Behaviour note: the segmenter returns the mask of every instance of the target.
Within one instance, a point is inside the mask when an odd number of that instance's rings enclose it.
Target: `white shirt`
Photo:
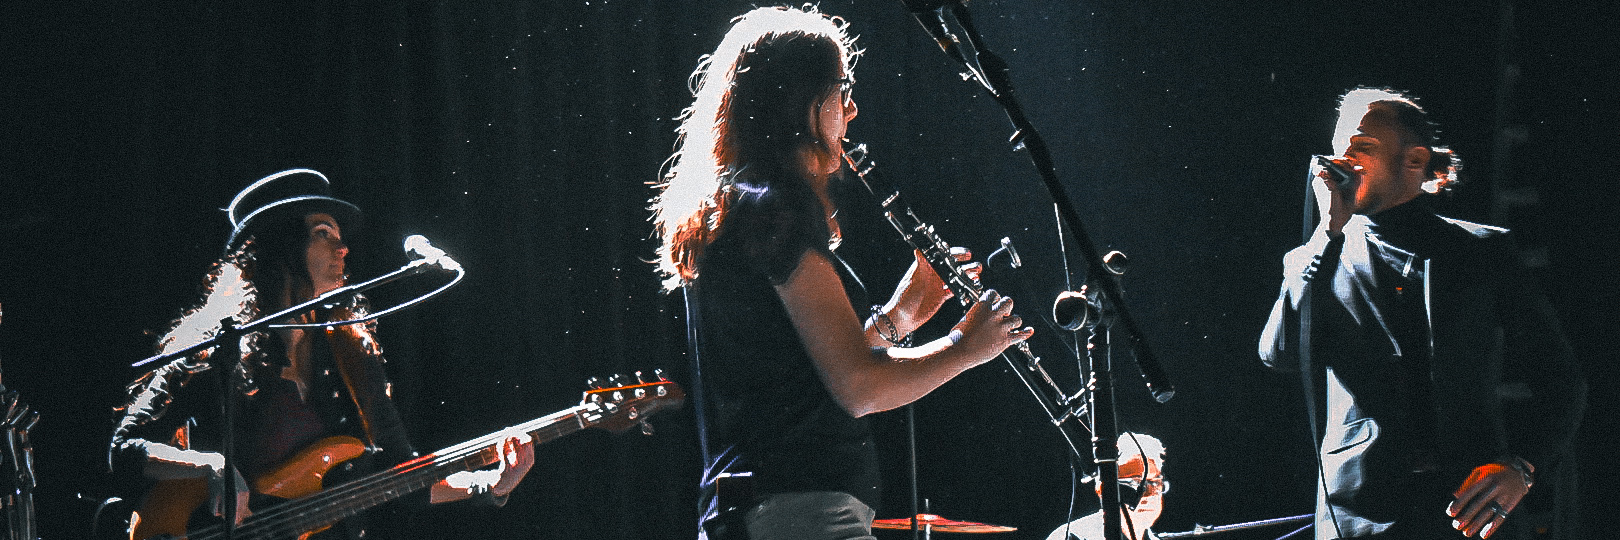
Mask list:
[[[1104,540],[1102,512],[1101,511],[1082,517],[1056,529],[1050,533],[1046,540]],[[1158,540],[1157,536],[1150,528],[1141,540]],[[1123,538],[1130,540],[1128,533]]]

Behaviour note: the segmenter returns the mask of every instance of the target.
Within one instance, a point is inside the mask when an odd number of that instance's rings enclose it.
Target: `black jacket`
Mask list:
[[[1419,200],[1370,217],[1354,216],[1344,228],[1344,242],[1331,242],[1321,229],[1308,243],[1287,253],[1281,291],[1259,342],[1259,354],[1266,365],[1279,369],[1298,370],[1302,303],[1316,295],[1311,312],[1342,311],[1366,340],[1352,347],[1361,358],[1334,364],[1335,348],[1344,344],[1323,339],[1336,334],[1317,325],[1312,330],[1313,399],[1326,389],[1324,424],[1320,451],[1324,477],[1319,493],[1318,532],[1333,531],[1332,518],[1347,536],[1360,536],[1388,528],[1404,506],[1422,505],[1423,515],[1443,516],[1443,507],[1428,509],[1431,494],[1414,493],[1407,481],[1418,474],[1434,473],[1433,484],[1455,490],[1472,468],[1516,455],[1532,462],[1543,479],[1567,450],[1584,407],[1585,387],[1572,352],[1546,299],[1529,280],[1506,230],[1433,215]],[[1387,384],[1357,384],[1361,371],[1387,369],[1390,361],[1418,368],[1411,385],[1425,394],[1395,407],[1369,401],[1395,396]],[[1392,433],[1383,422],[1429,427],[1429,433]],[[1395,295],[1409,295],[1412,316],[1402,318]],[[1366,351],[1390,351],[1388,359]]]
[[[250,480],[315,440],[331,435],[348,435],[366,442],[369,454],[340,465],[323,484],[328,488],[366,473],[416,457],[391,398],[380,352],[365,351],[354,334],[340,329],[329,335],[312,331],[314,371],[308,404],[301,408],[310,414],[304,426],[318,428],[297,433],[297,440],[282,440],[286,434],[265,432],[266,421],[290,415],[274,396],[298,397],[292,383],[275,375],[282,362],[270,361],[254,378],[259,391],[255,397],[238,399],[237,466]],[[134,503],[152,488],[152,482],[141,477],[151,444],[176,445],[176,436],[182,429],[189,433],[189,447],[204,451],[218,451],[223,437],[224,414],[220,398],[221,370],[181,357],[146,374],[129,386],[130,400],[120,408],[109,447],[109,463],[120,492]],[[324,537],[346,534],[352,536],[369,527],[365,520],[351,519]],[[280,337],[271,336],[262,352],[268,358],[284,358]],[[415,508],[427,505],[427,493],[414,493],[395,503]],[[269,501],[255,500],[255,510],[263,511]],[[345,351],[340,361],[332,349],[340,347]],[[206,503],[197,513],[206,513]]]

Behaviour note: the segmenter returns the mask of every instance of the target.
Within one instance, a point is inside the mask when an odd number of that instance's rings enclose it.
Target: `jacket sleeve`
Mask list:
[[[1280,290],[1259,340],[1258,353],[1261,360],[1268,367],[1280,370],[1298,370],[1300,306],[1307,283],[1312,281],[1323,267],[1328,251],[1343,244],[1338,241],[1330,241],[1324,230],[1318,230],[1309,242],[1292,250],[1285,255],[1283,278]],[[1331,273],[1330,268],[1322,273]]]
[[[148,457],[150,444],[169,444],[174,430],[185,421],[183,412],[172,414],[170,410],[175,404],[175,394],[181,392],[193,375],[184,361],[176,361],[149,372],[129,385],[129,401],[119,408],[108,451],[108,468],[122,478],[140,476]]]

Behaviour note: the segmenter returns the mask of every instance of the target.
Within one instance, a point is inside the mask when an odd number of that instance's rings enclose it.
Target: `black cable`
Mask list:
[[[1315,293],[1313,285],[1314,277],[1303,284],[1299,310],[1299,366],[1302,386],[1312,438],[1311,442],[1319,485],[1325,498],[1327,491],[1327,483],[1321,449],[1322,444],[1314,386],[1314,372],[1311,366],[1311,340],[1313,308]],[[1304,219],[1302,227],[1302,245],[1309,245],[1315,229],[1315,207],[1314,188],[1315,176],[1308,167],[1304,197]],[[1324,503],[1337,537],[1343,537],[1343,533],[1332,504]],[[1332,249],[1334,243],[1329,241],[1326,249]],[[1323,268],[1318,267],[1315,272],[1321,272]]]

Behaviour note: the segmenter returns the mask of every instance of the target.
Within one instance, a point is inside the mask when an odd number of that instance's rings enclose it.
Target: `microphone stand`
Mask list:
[[[1108,540],[1121,540],[1122,536],[1117,462],[1119,451],[1115,442],[1118,437],[1114,403],[1114,394],[1110,336],[1114,320],[1112,310],[1101,310],[1101,315],[1090,329],[1087,351],[1091,366],[1092,376],[1088,382],[1088,392],[1092,417],[1092,445],[1093,459],[1098,471],[1097,480],[1100,491],[1104,538]],[[1095,293],[1087,293],[1099,302],[1103,299]],[[1093,307],[1101,304],[1087,302]]]
[[[1014,127],[1014,132],[1010,139],[1014,150],[1027,150],[1063,221],[1079,245],[1081,254],[1087,261],[1087,276],[1107,276],[1102,279],[1091,279],[1092,285],[1111,301],[1116,321],[1126,333],[1150,391],[1156,401],[1163,403],[1172,398],[1175,390],[1144,338],[1135,320],[1121,300],[1122,294],[1119,282],[1107,271],[1102,259],[1080,220],[1074,205],[1057,178],[1054,162],[1043,138],[1028,119],[1015,95],[1006,62],[987,48],[972,21],[971,14],[962,2],[952,1],[951,12],[963,29],[974,58],[978,59],[979,67],[968,65],[969,79],[978,81],[1003,108]]]
[[[361,283],[342,286],[277,312],[238,326],[228,317],[220,320],[220,331],[214,336],[185,348],[152,356],[135,363],[130,367],[138,367],[155,362],[165,362],[188,356],[213,347],[218,347],[208,369],[219,368],[221,400],[225,425],[222,438],[223,476],[222,511],[224,539],[232,540],[237,525],[235,456],[237,400],[238,389],[251,394],[252,382],[240,360],[240,337],[255,331],[279,327],[275,323],[297,314],[319,309],[326,310],[367,290],[413,275],[425,272],[436,263],[437,259],[418,259],[394,271]],[[338,326],[370,320],[381,314],[366,318],[297,326]],[[448,288],[442,287],[425,296],[411,301],[404,305],[412,305]],[[457,282],[465,273],[457,268]]]
[[[191,355],[219,344],[227,333],[245,334],[262,328],[275,327],[274,322],[319,307],[336,305],[341,301],[365,291],[406,277],[424,272],[434,263],[434,259],[421,259],[410,263],[394,271],[361,283],[342,286],[273,314],[265,316],[238,327],[226,321],[222,323],[222,330],[220,334],[179,350],[155,355],[134,363],[130,367],[138,367],[155,362],[166,361]],[[375,317],[356,320],[314,324],[314,326],[338,326],[371,320]]]
[[[253,323],[237,328],[231,318],[227,317],[220,321],[221,331],[212,339],[220,341],[221,345],[216,352],[223,363],[219,372],[219,388],[223,414],[224,430],[222,434],[221,452],[223,459],[221,500],[224,540],[233,540],[237,522],[237,493],[235,465],[236,461],[235,452],[237,402],[235,390],[240,386],[249,386],[253,384],[240,360],[240,338]],[[253,322],[270,321],[277,319],[266,317]]]
[[[1116,324],[1127,334],[1149,391],[1157,402],[1166,402],[1174,396],[1174,388],[1142,335],[1141,330],[1123,302],[1122,290],[1116,274],[1108,269],[1078,217],[1077,211],[1058,180],[1053,159],[1044,139],[1028,119],[1014,93],[1007,63],[985,46],[983,38],[973,23],[971,14],[961,0],[950,0],[950,11],[964,31],[971,56],[952,50],[956,38],[936,41],[953,59],[976,58],[979,65],[964,61],[966,79],[978,81],[1003,108],[1014,128],[1010,141],[1014,149],[1027,151],[1054,203],[1058,214],[1079,245],[1079,251],[1086,260],[1089,304],[1102,310],[1099,322],[1092,332],[1088,355],[1092,356],[1091,401],[1093,457],[1098,466],[1102,499],[1105,539],[1116,540],[1121,538],[1117,477],[1118,450],[1113,441],[1117,436],[1114,412],[1109,334]],[[1047,398],[1036,391],[1044,406]],[[1027,387],[1031,382],[1020,372]],[[1053,418],[1061,426],[1062,418]]]
[[[1118,436],[1112,363],[1111,329],[1118,321],[1118,313],[1113,303],[1093,286],[1105,276],[1092,276],[1081,290],[1079,302],[1070,304],[1065,308],[1078,310],[1071,321],[1059,322],[1064,328],[1078,331],[1082,329],[1088,330],[1087,355],[1091,376],[1087,382],[1086,394],[1091,415],[1091,447],[1100,497],[1104,538],[1108,540],[1123,540],[1121,506],[1119,497],[1118,470],[1119,450],[1116,444]],[[1119,265],[1104,266],[1108,273],[1106,277],[1111,278],[1123,272],[1122,259]]]

